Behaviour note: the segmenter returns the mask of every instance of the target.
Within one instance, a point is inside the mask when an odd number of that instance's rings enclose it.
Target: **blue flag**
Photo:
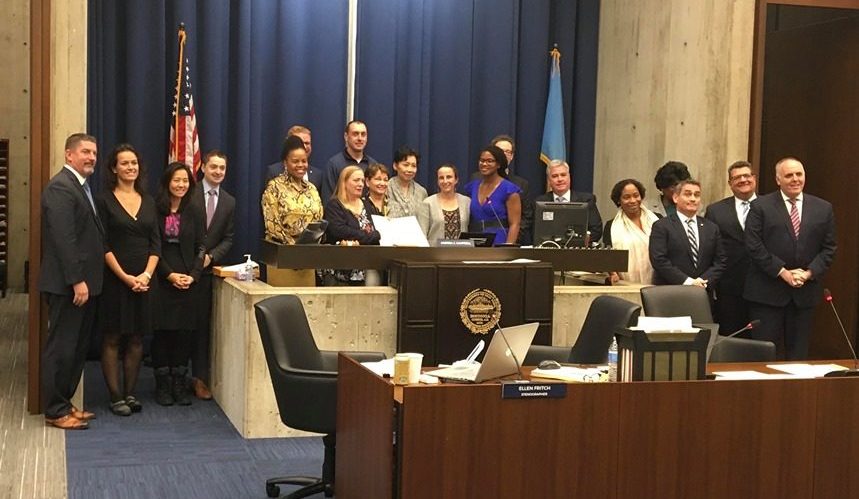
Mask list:
[[[546,108],[543,135],[540,155],[540,159],[547,165],[553,160],[559,160],[566,161],[566,154],[563,97],[562,93],[560,63],[560,53],[556,48],[551,51],[552,63],[550,71],[549,91]]]

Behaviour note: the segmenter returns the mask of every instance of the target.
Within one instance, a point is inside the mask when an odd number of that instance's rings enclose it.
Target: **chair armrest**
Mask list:
[[[544,360],[554,360],[560,363],[567,363],[570,355],[571,347],[565,347],[541,345],[531,345],[522,365],[535,366]]]
[[[383,360],[387,357],[385,354],[381,352],[358,351],[354,352],[344,351],[320,351],[322,358],[323,366],[328,370],[337,371],[337,359],[339,352],[359,362],[373,362]]]

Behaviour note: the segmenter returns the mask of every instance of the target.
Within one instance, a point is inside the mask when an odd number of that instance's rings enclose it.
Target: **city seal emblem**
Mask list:
[[[460,306],[460,316],[463,324],[474,334],[486,334],[492,330],[499,322],[501,317],[501,302],[493,291],[483,288],[478,288],[469,292],[463,299]]]

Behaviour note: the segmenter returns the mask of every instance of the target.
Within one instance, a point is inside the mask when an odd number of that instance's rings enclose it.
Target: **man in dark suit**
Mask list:
[[[46,185],[41,198],[41,213],[42,259],[38,285],[49,306],[48,336],[42,351],[41,368],[41,385],[46,423],[62,429],[86,429],[94,414],[74,407],[70,401],[77,388],[82,374],[97,309],[97,299],[102,289],[104,262],[103,228],[98,218],[87,178],[94,172],[97,155],[96,138],[79,132],[68,137],[65,144],[65,166]]]
[[[296,136],[300,138],[304,144],[308,158],[308,166],[305,174],[306,180],[314,185],[320,191],[323,179],[323,174],[322,170],[315,168],[309,163],[312,150],[312,138],[310,129],[301,125],[294,125],[288,129],[285,139],[291,136]],[[279,161],[266,166],[263,186],[263,191],[270,180],[283,173],[284,169],[283,161]]]
[[[546,169],[546,175],[550,185],[551,191],[536,197],[530,211],[531,220],[530,227],[536,226],[533,217],[536,210],[536,203],[541,201],[558,202],[583,202],[588,204],[588,230],[590,237],[590,243],[595,243],[599,241],[602,235],[603,226],[600,213],[596,205],[596,199],[594,195],[589,193],[576,192],[571,190],[571,175],[568,163],[558,160],[552,160]],[[535,241],[539,245],[542,241]]]
[[[198,310],[200,314],[194,351],[192,355],[192,382],[196,397],[208,401],[213,397],[208,387],[210,371],[209,349],[211,333],[212,293],[212,266],[222,264],[233,244],[236,201],[221,185],[225,177],[227,165],[227,155],[219,150],[212,150],[206,154],[202,168],[204,178],[196,185],[192,200],[200,212],[205,214],[206,224],[204,244],[205,249],[204,266],[200,281],[198,295],[200,300]]]
[[[751,202],[756,198],[756,178],[748,161],[737,161],[728,167],[728,182],[733,195],[707,206],[705,217],[715,223],[719,228],[726,259],[725,270],[716,285],[715,318],[720,325],[720,331],[726,335],[745,327],[749,323],[748,304],[743,297],[746,276],[750,260],[745,246],[744,229]]]
[[[771,341],[776,344],[780,355],[789,360],[806,359],[808,352],[808,345],[814,308],[822,296],[822,277],[829,268],[836,251],[835,223],[832,204],[812,195],[804,194],[805,174],[803,164],[795,158],[785,158],[778,162],[775,169],[778,191],[762,196],[753,202],[745,225],[745,240],[752,264],[747,275],[744,296],[750,303],[750,317],[761,321],[761,325],[752,331],[752,338]]]
[[[654,270],[654,284],[675,284],[694,285],[707,288],[716,284],[724,268],[724,255],[720,241],[720,232],[718,226],[711,221],[697,215],[700,205],[701,191],[700,182],[688,178],[678,184],[673,195],[676,212],[658,220],[652,226],[649,247],[650,260]]]

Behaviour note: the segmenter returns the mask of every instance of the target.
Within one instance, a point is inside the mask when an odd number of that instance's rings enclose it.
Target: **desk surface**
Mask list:
[[[483,248],[443,247],[398,247],[315,245],[284,245],[262,240],[262,260],[267,264],[282,268],[304,269],[309,268],[353,268],[358,261],[363,268],[378,269],[387,269],[394,260],[429,262],[496,261],[501,262],[524,258],[552,263],[554,270],[574,270],[594,272],[617,271],[627,271],[628,252],[624,250],[598,249],[547,249],[503,247]]]
[[[732,381],[687,381],[593,384],[569,384],[565,399],[502,400],[498,383],[475,385],[411,385],[398,388],[347,358],[341,356],[338,398],[337,497],[608,497],[797,497],[859,497],[859,432],[850,431],[859,414],[859,381],[841,378]],[[760,364],[731,365],[735,369],[759,368]]]

